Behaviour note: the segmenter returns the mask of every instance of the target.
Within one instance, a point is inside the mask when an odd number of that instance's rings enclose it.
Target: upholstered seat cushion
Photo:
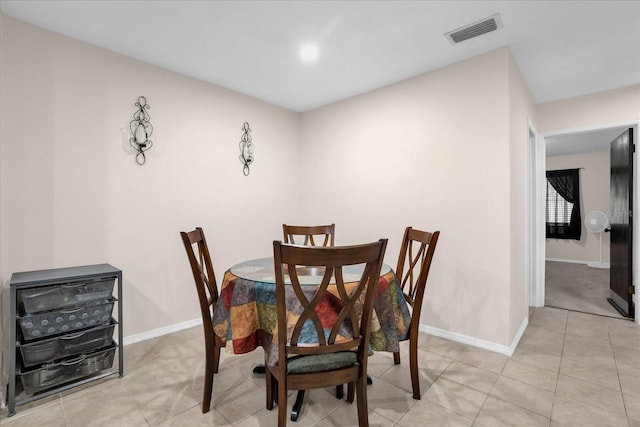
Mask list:
[[[325,354],[296,356],[288,359],[287,364],[287,369],[289,373],[302,373],[328,371],[334,370],[345,367],[352,366],[357,362],[356,352],[346,351],[342,352]]]

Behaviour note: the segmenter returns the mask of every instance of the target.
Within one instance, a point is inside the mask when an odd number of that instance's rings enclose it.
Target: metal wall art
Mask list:
[[[250,134],[251,130],[248,122],[245,122],[243,126],[243,134],[240,141],[239,146],[241,154],[239,157],[240,160],[243,164],[243,175],[248,176],[250,172],[250,164],[254,161],[253,152],[253,147],[252,140]]]
[[[153,127],[150,122],[150,117],[147,111],[151,107],[147,103],[145,96],[139,96],[135,105],[138,109],[133,115],[133,119],[130,123],[130,128],[132,137],[130,139],[130,144],[137,152],[135,160],[139,165],[143,165],[146,161],[145,152],[153,147],[153,142],[149,139],[153,131]]]

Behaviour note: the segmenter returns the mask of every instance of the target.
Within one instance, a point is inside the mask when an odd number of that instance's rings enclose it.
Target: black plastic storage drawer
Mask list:
[[[112,367],[116,346],[117,345],[114,344],[109,348],[77,357],[46,365],[38,369],[17,373],[20,377],[26,394],[33,394],[38,392],[76,379],[81,378]]]
[[[32,288],[18,291],[17,296],[18,300],[22,305],[25,314],[32,314],[40,312],[85,304],[95,301],[105,300],[112,296],[115,278],[102,278],[98,280],[71,282],[53,286],[41,287]]]
[[[70,334],[33,342],[28,344],[18,344],[21,353],[24,366],[28,367],[45,362],[54,360],[92,351],[104,347],[109,346],[112,342],[113,333],[116,323],[113,319],[110,324],[96,328],[81,331]]]
[[[114,306],[114,300],[103,301],[99,304],[89,305],[68,309],[53,311],[32,315],[26,315],[18,318],[18,322],[22,331],[24,340],[28,341],[57,334],[64,334],[76,330],[96,326],[108,324],[111,318],[111,314]]]

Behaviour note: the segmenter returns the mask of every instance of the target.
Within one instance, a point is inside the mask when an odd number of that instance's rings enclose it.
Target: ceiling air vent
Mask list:
[[[444,35],[450,42],[452,44],[456,44],[461,42],[496,30],[503,27],[503,25],[499,14],[495,14],[487,18],[476,22],[457,29],[446,33]]]

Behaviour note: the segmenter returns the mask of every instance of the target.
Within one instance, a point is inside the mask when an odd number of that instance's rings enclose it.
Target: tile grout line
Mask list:
[[[630,426],[630,415],[627,408],[627,404],[625,400],[624,395],[621,378],[620,379],[620,374],[618,368],[618,363],[613,346],[610,329],[609,328],[609,324],[607,324],[607,328],[609,343],[613,357],[614,364],[616,369],[616,375],[618,379],[618,383],[620,388],[620,393],[624,409],[627,422]]]
[[[551,407],[551,412],[549,417],[550,423],[554,420],[553,415],[556,403],[558,387],[558,385],[560,378],[560,371],[562,366],[562,362],[564,357],[565,348],[568,325],[569,320],[568,311],[567,312],[565,323],[563,336],[562,351],[560,357],[560,364],[558,367],[554,390],[553,389],[554,396]]]

